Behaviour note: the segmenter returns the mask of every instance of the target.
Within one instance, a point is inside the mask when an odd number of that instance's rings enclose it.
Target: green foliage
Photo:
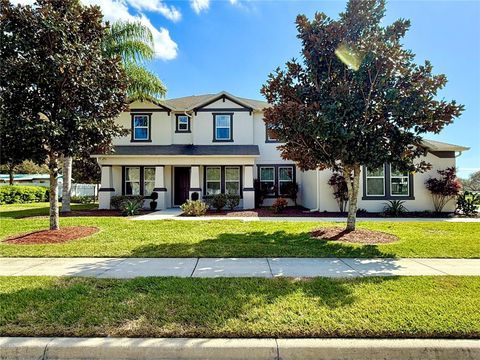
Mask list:
[[[288,183],[285,187],[284,191],[286,196],[294,201],[295,206],[297,206],[297,199],[299,188],[298,183],[297,183],[291,182],[293,183]]]
[[[461,185],[460,181],[456,178],[456,171],[454,167],[452,167],[442,170],[437,170],[437,172],[440,176],[440,178],[429,178],[425,183],[427,189],[431,192],[435,210],[437,212],[441,212],[446,204],[447,203],[458,195],[461,189]]]
[[[122,214],[126,216],[132,216],[137,215],[142,208],[143,202],[144,201],[133,200],[135,199],[130,199],[123,203],[122,204]]]
[[[208,205],[213,208],[217,211],[221,211],[227,204],[227,195],[225,194],[217,194],[215,195],[210,195],[205,197],[205,199]]]
[[[183,204],[180,207],[183,212],[184,215],[189,216],[200,216],[205,215],[208,209],[208,205],[200,200],[188,200]]]
[[[469,217],[472,216],[476,216],[480,207],[480,194],[466,191],[457,197],[457,212]]]
[[[43,202],[48,200],[48,189],[44,187],[38,186],[33,186],[9,185],[7,186],[0,186],[0,204],[15,204],[28,203]]]
[[[276,198],[272,206],[274,213],[282,213],[285,208],[287,207],[288,203],[289,202],[285,199],[280,197],[278,198]]]
[[[462,183],[463,188],[468,191],[476,192],[480,192],[480,171],[478,171],[470,175],[468,179],[464,179],[461,181]]]
[[[110,203],[111,208],[118,210],[122,210],[126,202],[131,201],[136,202],[143,203],[144,197],[141,195],[115,195],[117,196],[112,196]]]
[[[71,196],[71,200],[70,198],[71,203],[87,204],[91,204],[95,202],[95,197],[93,196],[83,195],[85,196]]]
[[[348,230],[354,230],[361,164],[375,169],[387,163],[402,171],[423,170],[431,166],[424,161],[413,161],[427,152],[422,145],[422,135],[429,132],[437,133],[462,113],[464,107],[453,101],[437,100],[437,92],[447,84],[446,75],[433,75],[430,61],[418,66],[412,51],[403,48],[404,37],[410,26],[409,20],[400,19],[386,26],[382,23],[385,13],[385,0],[350,0],[345,10],[336,21],[323,13],[317,13],[312,21],[301,15],[295,20],[302,47],[303,62],[292,60],[286,63],[286,69],[278,69],[269,76],[261,91],[272,106],[265,109],[264,120],[284,144],[279,147],[282,157],[295,162],[303,170],[328,169],[337,170],[342,167],[349,191],[349,207]]]
[[[240,201],[240,196],[236,194],[227,194],[226,197],[226,206],[229,210],[233,210],[239,205]]]
[[[405,201],[395,200],[391,200],[386,203],[383,210],[383,213],[388,216],[392,216],[396,217],[408,211],[406,207],[404,205]]]
[[[101,181],[101,170],[98,164],[96,159],[90,157],[90,152],[85,152],[77,156],[73,159],[72,170],[72,177],[76,183],[93,184],[99,184]]]

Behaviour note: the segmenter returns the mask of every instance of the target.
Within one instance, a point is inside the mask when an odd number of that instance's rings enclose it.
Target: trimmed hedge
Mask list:
[[[0,204],[14,204],[27,203],[44,202],[49,200],[49,189],[41,186],[32,186],[10,185],[0,186]]]

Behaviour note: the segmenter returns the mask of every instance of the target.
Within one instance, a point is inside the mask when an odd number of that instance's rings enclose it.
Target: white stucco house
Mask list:
[[[310,209],[321,211],[339,211],[328,182],[331,175],[330,170],[301,172],[292,162],[283,160],[277,148],[279,144],[275,139],[270,137],[263,120],[263,109],[268,106],[266,102],[238,97],[225,92],[214,94],[184,97],[157,102],[131,102],[127,110],[117,118],[118,123],[131,130],[131,135],[115,139],[113,153],[94,155],[102,169],[101,186],[99,194],[100,209],[110,209],[110,198],[115,195],[143,195],[147,197],[154,191],[159,194],[158,209],[180,206],[196,192],[201,196],[219,193],[236,193],[241,196],[240,207],[247,209],[254,208],[254,180],[258,179],[262,187],[272,189],[264,203],[269,206],[276,197],[282,196],[286,184],[295,182],[299,184],[298,204]],[[381,169],[362,169],[358,207],[372,212],[381,211],[387,200],[395,199],[404,200],[406,208],[411,211],[434,210],[431,197],[424,184],[430,176],[436,176],[436,170],[454,166],[456,157],[469,148],[425,139],[424,144],[429,150],[426,160],[434,166],[426,173],[406,174],[398,173],[387,164]],[[454,204],[449,203],[444,211],[453,211]]]

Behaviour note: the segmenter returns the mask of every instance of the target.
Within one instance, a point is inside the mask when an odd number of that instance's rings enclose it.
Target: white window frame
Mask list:
[[[189,132],[190,130],[190,117],[187,115],[186,115],[181,114],[177,115],[176,131],[179,132]],[[181,123],[181,119],[185,119],[186,117],[186,123]],[[180,125],[186,125],[186,128],[184,129],[181,128]]]
[[[206,166],[205,169],[205,193],[207,196],[212,195],[216,195],[214,194],[209,194],[208,191],[209,187],[208,186],[209,183],[217,183],[219,184],[220,194],[222,191],[222,173],[221,166]],[[208,177],[208,169],[213,169],[211,168],[215,168],[219,170],[219,179],[217,180],[209,180]]]
[[[150,120],[150,116],[148,115],[140,114],[137,114],[133,115],[133,140],[142,141],[148,141],[150,138],[150,129],[149,131],[150,125],[149,127]],[[144,117],[147,119],[147,123],[146,126],[137,126],[135,125],[135,121],[137,117]],[[146,138],[137,138],[136,135],[136,131],[134,131],[138,128],[139,129],[146,129],[147,131]]]
[[[125,191],[125,195],[132,196],[136,195],[140,195],[142,192],[141,185],[142,187],[141,178],[141,167],[139,166],[127,166],[129,167],[125,167],[125,177],[124,181],[125,181],[124,187]],[[138,182],[139,186],[139,194],[132,194],[134,193],[128,194],[127,192],[128,186],[127,188],[127,183],[136,183]],[[139,181],[128,180],[127,178],[128,169],[138,169],[139,176],[138,180]],[[133,189],[132,185],[131,188]]]
[[[410,176],[407,171],[407,174],[405,175],[393,175],[392,167],[390,163],[390,196],[395,197],[401,197],[410,196]],[[393,184],[392,181],[393,178],[406,179],[407,179],[407,194],[393,194],[392,187]]]
[[[385,196],[385,166],[382,166],[383,174],[382,176],[373,176],[368,174],[368,169],[369,168],[365,167],[365,173],[366,171],[365,178],[365,185],[366,195],[369,196]],[[371,178],[381,178],[383,186],[382,187],[383,193],[381,194],[369,194],[368,190],[368,179]]]
[[[278,187],[277,192],[279,196],[285,195],[289,195],[281,193],[281,188],[280,184],[283,183],[294,183],[294,167],[292,166],[278,166],[278,180],[277,178],[278,183]],[[292,175],[292,179],[290,180],[281,180],[280,173],[281,169],[285,169],[291,169]]]
[[[225,166],[225,177],[224,182],[225,194],[227,194],[227,183],[237,183],[238,185],[238,190],[236,194],[236,195],[240,195],[241,181],[241,170],[239,166]],[[227,170],[228,169],[234,169],[238,170],[238,180],[227,180],[227,174],[226,176]]]
[[[232,141],[233,137],[232,136],[232,131],[233,119],[231,114],[214,114],[214,140],[217,141]],[[217,133],[217,129],[229,129],[229,137],[227,138],[219,138]],[[228,125],[226,126],[218,126],[217,123],[217,117],[224,117],[224,116],[228,118]]]
[[[276,175],[275,166],[259,166],[259,171],[260,187],[262,183],[263,182],[267,182],[272,183],[273,187],[277,186],[276,185],[276,179],[277,179]],[[262,177],[262,169],[273,169],[273,180],[263,180]],[[274,196],[276,193],[276,191],[272,192],[274,193],[267,193],[268,196]]]

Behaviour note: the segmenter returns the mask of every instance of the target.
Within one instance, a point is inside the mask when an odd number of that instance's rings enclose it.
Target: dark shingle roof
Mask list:
[[[255,156],[259,155],[259,149],[257,145],[130,145],[126,146],[114,146],[114,151],[108,155],[136,155],[140,156],[145,155],[174,156],[178,155],[191,156],[206,156],[210,155],[223,156],[230,156],[234,155],[241,156]]]

